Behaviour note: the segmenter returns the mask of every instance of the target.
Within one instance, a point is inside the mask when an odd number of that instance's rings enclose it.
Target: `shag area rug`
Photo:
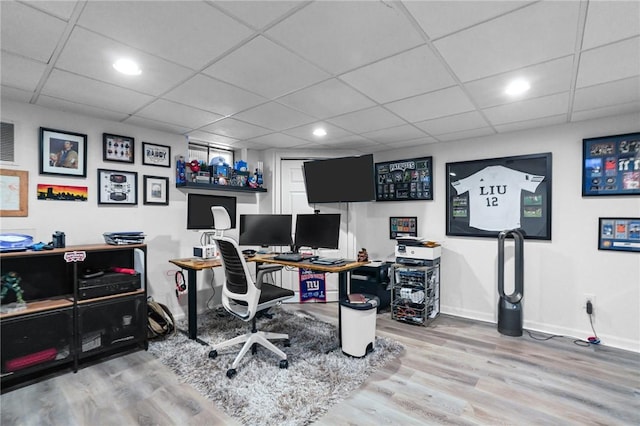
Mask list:
[[[149,351],[175,372],[181,381],[191,385],[228,414],[247,425],[307,425],[322,416],[331,406],[348,397],[350,393],[364,382],[371,373],[396,357],[403,349],[402,345],[390,339],[376,336],[375,349],[364,358],[354,358],[344,355],[340,349],[325,353],[329,349],[337,347],[338,342],[337,327],[300,312],[288,312],[278,307],[269,311],[274,314],[273,319],[263,318],[257,320],[258,330],[289,334],[291,347],[284,347],[282,342],[275,343],[288,355],[289,369],[280,369],[278,356],[258,345],[258,354],[247,353],[237,368],[237,375],[232,379],[227,378],[226,374],[241,346],[237,345],[220,351],[216,359],[207,358],[211,348],[190,340],[181,332],[165,340],[149,342]],[[213,345],[249,331],[250,324],[234,318],[221,308],[198,316],[198,337]],[[178,323],[180,329],[186,329],[186,320]]]

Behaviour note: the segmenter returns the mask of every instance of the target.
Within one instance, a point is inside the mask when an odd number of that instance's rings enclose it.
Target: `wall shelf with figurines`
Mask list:
[[[189,162],[179,159],[176,163],[176,188],[181,188],[190,189],[188,188],[220,191],[243,192],[267,192],[266,188],[262,187],[262,177],[257,170],[253,176],[246,169],[246,162],[243,168],[239,167],[231,167],[225,164],[215,165],[209,165],[204,162],[198,162],[196,159]]]

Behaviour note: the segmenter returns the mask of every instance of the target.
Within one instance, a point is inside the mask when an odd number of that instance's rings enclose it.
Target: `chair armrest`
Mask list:
[[[264,275],[281,270],[283,267],[282,265],[268,264],[260,264],[257,268],[256,286],[260,289],[262,284]]]

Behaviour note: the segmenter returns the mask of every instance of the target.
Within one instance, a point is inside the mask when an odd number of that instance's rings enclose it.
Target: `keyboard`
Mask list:
[[[342,258],[336,258],[318,257],[318,258],[311,261],[312,263],[320,265],[333,265],[342,264],[346,261]]]
[[[293,262],[299,262],[306,258],[305,257],[305,256],[299,253],[282,253],[277,255],[273,258],[276,260],[288,261]]]

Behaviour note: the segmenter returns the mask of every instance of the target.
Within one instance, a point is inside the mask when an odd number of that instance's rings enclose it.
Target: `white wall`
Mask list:
[[[21,231],[34,237],[34,241],[50,242],[53,231],[65,231],[67,245],[104,243],[102,233],[113,231],[142,231],[146,234],[149,295],[156,300],[168,305],[176,318],[184,317],[188,311],[186,294],[178,301],[175,295],[174,273],[179,269],[168,262],[169,259],[192,257],[192,246],[199,245],[200,233],[186,229],[186,193],[175,187],[175,162],[172,158],[172,168],[142,166],[142,141],[171,146],[172,157],[187,153],[186,139],[181,136],[44,108],[27,104],[2,100],[2,121],[11,122],[15,124],[15,163],[0,162],[2,168],[29,171],[29,217],[3,217],[0,226],[1,233]],[[39,127],[44,127],[88,134],[87,178],[38,175]],[[97,168],[131,171],[138,172],[138,206],[99,206],[97,202]],[[102,161],[102,133],[126,135],[135,138],[135,164]],[[54,201],[36,200],[37,183],[60,184],[88,187],[89,198],[87,202]],[[170,177],[169,206],[143,205],[143,175]],[[237,197],[237,213],[257,213],[260,199],[267,196],[262,193],[215,192],[216,195]],[[208,300],[212,295],[211,285],[212,271],[198,272],[198,311],[205,311]],[[215,285],[220,286],[223,279],[222,270],[218,267],[215,272]],[[218,286],[214,301],[219,301],[220,288]],[[252,156],[249,164],[253,166],[258,159]],[[228,234],[237,237],[237,229]]]
[[[607,216],[640,217],[640,197],[581,197],[582,139],[640,131],[640,116],[630,115],[455,142],[437,144],[375,155],[375,162],[423,156],[434,156],[434,201],[391,202],[356,205],[357,216],[368,218],[364,229],[358,229],[358,244],[367,248],[372,258],[393,258],[394,242],[388,239],[388,216],[418,216],[419,234],[423,237],[441,242],[443,246],[441,288],[441,309],[446,313],[497,323],[497,239],[446,236],[446,197],[445,164],[451,162],[548,152],[552,152],[552,241],[524,240],[524,328],[583,338],[593,335],[584,307],[584,294],[595,295],[595,329],[604,344],[640,352],[640,254],[627,252],[607,252],[597,250],[598,218]],[[507,290],[513,289],[513,273],[507,266],[505,276]],[[506,242],[507,254],[513,243]]]

